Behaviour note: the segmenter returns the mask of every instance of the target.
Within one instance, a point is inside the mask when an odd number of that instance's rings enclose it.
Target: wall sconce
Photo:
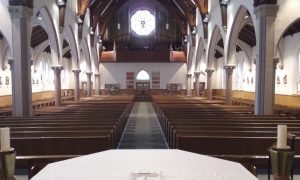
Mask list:
[[[118,21],[117,25],[117,29],[120,30],[120,23]]]
[[[208,23],[210,19],[210,15],[208,14],[206,14],[204,19],[203,20],[204,23]]]
[[[81,15],[77,15],[76,18],[76,22],[79,24],[83,23],[83,21],[80,16]]]
[[[188,36],[186,35],[185,34],[183,42],[186,44],[188,41]]]
[[[65,1],[63,0],[57,0],[57,5],[60,6],[64,6],[65,5]]]

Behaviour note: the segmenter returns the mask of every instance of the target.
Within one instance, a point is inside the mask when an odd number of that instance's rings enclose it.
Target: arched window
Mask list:
[[[150,77],[148,73],[144,70],[142,70],[137,74],[136,79],[136,80],[141,81],[150,81]]]

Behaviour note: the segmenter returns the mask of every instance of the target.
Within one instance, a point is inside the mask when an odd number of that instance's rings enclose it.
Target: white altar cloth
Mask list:
[[[241,164],[229,161],[193,153],[180,150],[109,150],[58,162],[49,164],[45,168],[32,178],[32,180],[136,180],[187,180],[259,180],[244,168]]]

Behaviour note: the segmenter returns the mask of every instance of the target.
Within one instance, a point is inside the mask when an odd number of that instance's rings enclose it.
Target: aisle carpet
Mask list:
[[[152,105],[150,102],[135,102],[128,122],[122,138],[118,148],[121,149],[164,149],[168,148],[166,141],[162,132]]]

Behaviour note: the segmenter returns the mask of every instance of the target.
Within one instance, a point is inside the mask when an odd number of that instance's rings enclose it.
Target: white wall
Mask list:
[[[299,45],[300,37],[300,33],[298,33],[291,36],[286,36],[283,40],[284,45],[282,46],[284,47],[282,55],[283,63],[283,69],[277,68],[276,73],[276,77],[275,82],[276,86],[276,93],[281,94],[296,94],[297,92],[297,82],[298,64],[300,48],[300,43]],[[283,84],[283,78],[286,74],[287,78],[287,84]],[[277,78],[278,76],[280,80],[280,84],[276,83]]]
[[[7,67],[4,71],[1,67],[0,70],[1,83],[0,88],[0,96],[11,94],[12,94],[11,85],[11,72],[9,66],[8,69]],[[10,79],[9,80],[9,84],[7,86],[6,82],[6,78]]]
[[[104,89],[105,84],[108,84],[119,83],[121,87],[121,89],[125,89],[126,87],[126,72],[135,72],[135,77],[140,70],[145,70],[151,77],[151,72],[153,71],[160,72],[160,85],[161,89],[166,89],[166,84],[169,83],[180,83],[182,84],[182,88],[185,89],[186,87],[186,81],[187,67],[185,63],[102,63],[100,64],[101,80],[101,89]]]

